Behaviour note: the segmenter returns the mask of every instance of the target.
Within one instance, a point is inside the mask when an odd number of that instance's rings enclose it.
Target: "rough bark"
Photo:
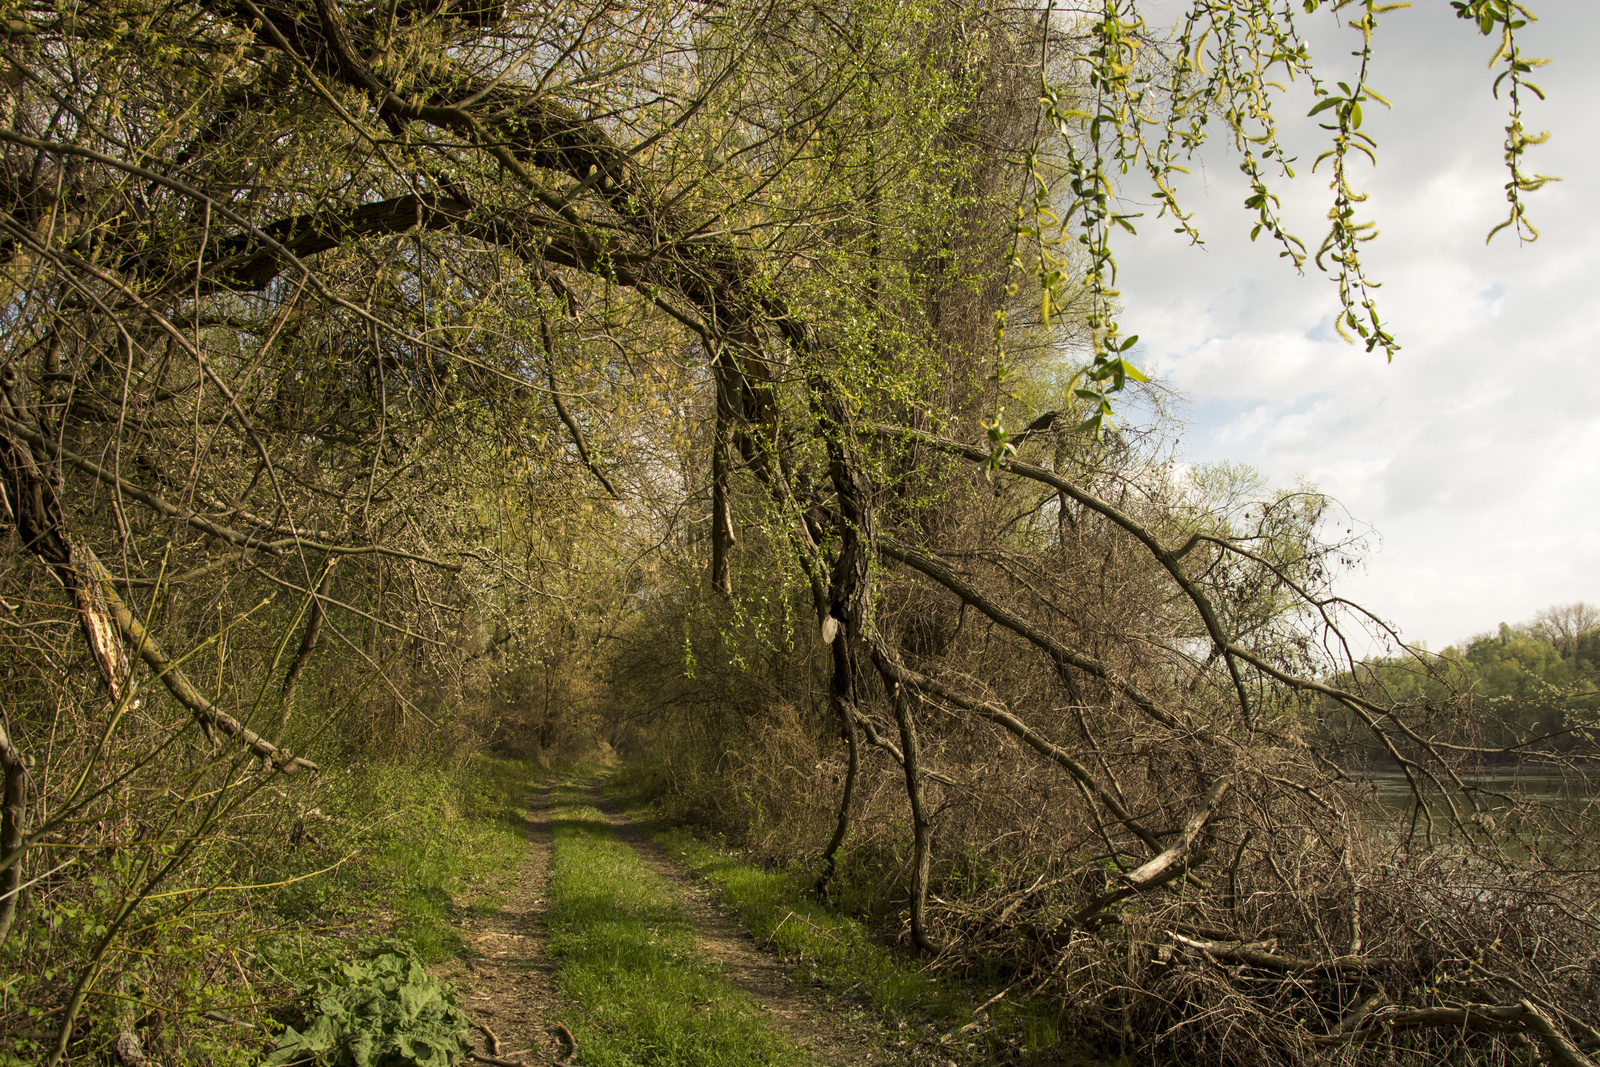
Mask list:
[[[324,599],[337,562],[335,557],[324,561],[321,576],[311,596],[307,611],[307,619],[295,656],[286,670],[280,696],[281,709],[273,736],[280,739],[293,712],[296,692],[301,675],[317,649],[325,617]]]
[[[0,795],[0,947],[4,946],[20,902],[22,871],[22,852],[27,800],[28,770],[22,754],[13,744],[0,721],[0,769],[3,773],[3,791]]]
[[[903,767],[913,826],[913,856],[910,898],[911,937],[914,944],[923,952],[936,953],[940,950],[927,931],[927,900],[933,848],[931,822],[928,816],[924,777],[920,761],[920,746],[912,704],[914,697],[906,687],[896,686],[893,700],[904,756]]]
[[[842,735],[847,747],[847,761],[834,830],[822,853],[823,869],[814,886],[814,893],[825,897],[837,865],[837,855],[848,833],[852,815],[852,806],[860,768],[860,737],[855,714],[854,673],[846,642],[837,639],[837,624],[830,617],[824,620],[825,639],[832,652],[832,676],[830,686],[830,701],[838,718]]]

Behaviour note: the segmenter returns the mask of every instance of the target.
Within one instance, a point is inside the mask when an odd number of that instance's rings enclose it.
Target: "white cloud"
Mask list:
[[[1441,8],[1396,12],[1380,27],[1377,81],[1397,107],[1367,120],[1380,144],[1380,168],[1358,175],[1373,195],[1367,206],[1384,232],[1366,250],[1388,323],[1405,346],[1392,363],[1340,342],[1330,329],[1337,298],[1331,282],[1312,271],[1299,278],[1262,245],[1249,243],[1243,188],[1232,158],[1213,152],[1186,191],[1208,243],[1195,250],[1146,218],[1146,235],[1120,253],[1126,328],[1141,335],[1142,358],[1188,396],[1192,421],[1185,449],[1199,459],[1231,458],[1254,463],[1281,485],[1307,475],[1382,532],[1382,547],[1349,583],[1350,592],[1434,648],[1558,602],[1600,597],[1600,316],[1594,291],[1600,279],[1600,150],[1590,136],[1589,102],[1600,94],[1600,71],[1588,59],[1600,49],[1600,5],[1545,2],[1526,48],[1554,50],[1557,62],[1539,74],[1551,103],[1530,102],[1529,127],[1553,129],[1552,142],[1533,151],[1533,169],[1564,174],[1568,180],[1528,197],[1544,239],[1520,248],[1504,234],[1486,249],[1483,235],[1506,211],[1499,157],[1505,118],[1489,92],[1485,62],[1493,47]],[[1325,178],[1294,182],[1285,212],[1313,246],[1326,210]],[[1317,35],[1313,49],[1336,55],[1344,43]]]

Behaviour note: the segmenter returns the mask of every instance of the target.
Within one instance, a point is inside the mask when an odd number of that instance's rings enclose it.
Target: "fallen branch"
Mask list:
[[[1102,680],[1120,692],[1153,718],[1172,729],[1180,729],[1181,725],[1175,717],[1160,707],[1154,700],[1100,661],[1069,648],[1024,619],[997,604],[938,560],[921,551],[881,537],[876,545],[881,553],[933,579],[995,622],[1021,636],[1048,654],[1062,671],[1071,666]]]
[[[1523,1032],[1531,1035],[1544,1045],[1549,1055],[1549,1062],[1564,1067],[1595,1067],[1594,1061],[1588,1056],[1542,1012],[1524,998],[1515,1003],[1503,1005],[1471,1004],[1460,1007],[1403,1008],[1395,1007],[1367,1012],[1365,1003],[1355,1013],[1359,1017],[1348,1029],[1341,1023],[1340,1033],[1319,1039],[1319,1043],[1332,1044],[1375,1039],[1385,1028],[1404,1027],[1418,1028],[1431,1027],[1502,1032]]]
[[[1168,930],[1169,935],[1177,944],[1206,954],[1218,960],[1244,964],[1264,969],[1298,973],[1323,970],[1344,973],[1364,973],[1396,965],[1400,961],[1384,958],[1360,957],[1354,956],[1323,960],[1283,955],[1270,950],[1259,944],[1244,943],[1230,944],[1225,942],[1196,940]]]
[[[553,1026],[568,1046],[568,1052],[556,1062],[563,1067],[575,1062],[578,1054],[578,1045],[571,1031],[561,1022],[555,1021]]]
[[[1159,855],[1164,851],[1158,838],[1147,828],[1078,761],[1069,752],[1040,735],[1014,714],[995,703],[978,699],[956,691],[940,682],[886,658],[889,671],[896,681],[920,692],[930,694],[999,725],[1040,754],[1060,766],[1092,793],[1095,798],[1127,829],[1147,845],[1152,853]]]
[[[1139,867],[1125,875],[1128,882],[1137,889],[1142,889],[1175,867],[1187,867],[1194,841],[1216,813],[1222,799],[1232,787],[1231,778],[1223,777],[1212,784],[1201,807],[1190,815],[1182,839]]]
[[[1209,850],[1193,848],[1194,842],[1216,813],[1222,799],[1232,787],[1232,779],[1223,776],[1211,785],[1201,806],[1189,816],[1181,839],[1174,844],[1134,870],[1121,875],[1125,884],[1095,900],[1072,917],[1070,927],[1089,928],[1098,914],[1106,908],[1134,894],[1147,892],[1184,876],[1197,864],[1210,857]]]
[[[527,1061],[523,1060],[505,1058],[479,1053],[475,1051],[468,1051],[468,1058],[475,1061],[500,1067],[533,1067]]]
[[[475,1061],[492,1065],[496,1067],[532,1067],[526,1061],[500,1056],[499,1039],[495,1032],[484,1024],[473,1021],[472,1026],[484,1034],[487,1045],[487,1054],[468,1051],[468,1057]]]

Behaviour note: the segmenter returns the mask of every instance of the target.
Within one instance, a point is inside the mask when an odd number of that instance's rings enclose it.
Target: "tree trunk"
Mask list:
[[[0,795],[0,948],[4,945],[19,903],[22,872],[22,843],[27,795],[27,769],[21,754],[14,746],[0,723],[0,767],[3,771],[3,791]]]
[[[836,632],[831,642],[833,655],[833,675],[831,700],[840,719],[842,734],[847,746],[848,762],[835,829],[823,854],[824,868],[815,885],[814,892],[819,896],[826,896],[829,883],[836,870],[836,856],[848,832],[855,787],[858,779],[860,739],[854,711],[854,665],[848,650],[847,640]]]
[[[297,686],[303,670],[316,650],[325,616],[325,610],[321,599],[326,593],[336,562],[336,557],[329,556],[324,563],[322,572],[309,606],[309,613],[301,641],[294,659],[287,669],[281,695],[282,707],[273,737],[281,744],[283,733],[292,714]]]
[[[882,671],[885,682],[890,688],[901,739],[907,793],[912,815],[914,852],[910,893],[911,936],[918,950],[936,954],[938,947],[929,937],[926,928],[926,901],[931,870],[931,826],[927,815],[923,773],[920,763],[919,742],[912,708],[913,692],[893,680],[888,671]]]
[[[719,390],[718,412],[715,425],[712,455],[712,499],[711,522],[712,562],[712,585],[717,592],[725,597],[732,595],[731,568],[731,549],[734,542],[734,536],[728,488],[730,460],[730,437],[727,419],[723,413]]]

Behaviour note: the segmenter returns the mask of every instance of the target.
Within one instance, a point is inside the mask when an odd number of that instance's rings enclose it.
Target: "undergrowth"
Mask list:
[[[35,872],[68,863],[28,888],[13,931],[0,948],[0,1067],[41,1064],[57,1046],[64,1012],[77,985],[85,990],[59,1062],[107,1062],[118,1039],[131,1034],[151,1061],[167,1066],[253,1064],[288,1025],[315,1026],[314,994],[332,970],[372,955],[363,946],[383,937],[403,958],[434,962],[454,955],[460,944],[449,923],[454,900],[492,892],[494,879],[521,863],[525,842],[520,806],[535,773],[525,764],[488,759],[419,758],[415,751],[289,779],[236,765],[214,788],[219,801],[206,810],[190,796],[174,801],[166,823],[153,828],[107,815],[98,822],[70,825],[43,843]],[[185,860],[158,882],[153,874],[175,857]],[[125,922],[109,925],[105,917],[126,911]]]
[[[388,938],[370,947],[360,958],[325,968],[312,990],[305,1023],[300,1029],[290,1025],[278,1039],[265,1067],[285,1067],[312,1062],[348,1067],[454,1067],[470,1050],[470,1022],[449,985],[429,975],[409,945]]]

